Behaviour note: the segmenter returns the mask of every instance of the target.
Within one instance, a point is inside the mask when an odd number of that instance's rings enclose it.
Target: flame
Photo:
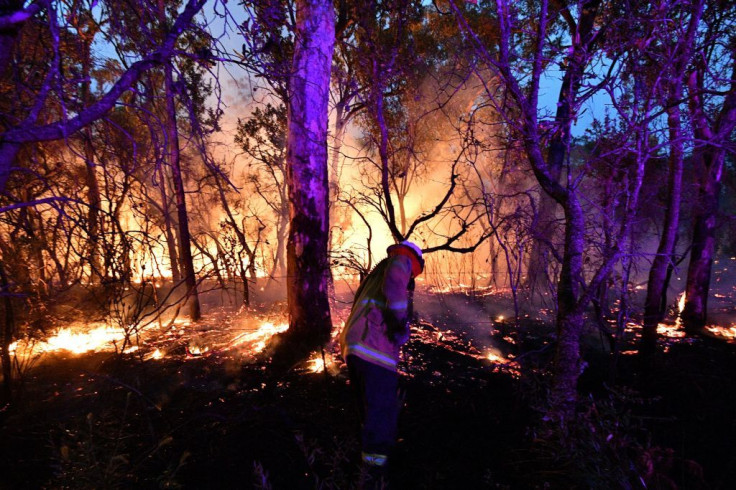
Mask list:
[[[727,327],[723,327],[715,325],[710,325],[705,327],[709,332],[716,336],[724,338],[728,340],[736,340],[736,324],[731,325],[733,326]]]
[[[675,321],[675,328],[680,328],[682,325],[682,313],[685,307],[686,299],[686,292],[683,292],[678,300],[678,313],[677,317]],[[684,334],[680,336],[684,336]],[[659,332],[659,325],[658,330]]]
[[[203,346],[195,344],[189,344],[186,348],[187,354],[191,356],[199,356],[203,355],[209,351],[209,346]]]
[[[505,358],[499,355],[492,351],[490,351],[486,354],[486,358],[493,363],[500,364],[505,364],[510,361]]]
[[[145,358],[148,360],[153,359],[153,360],[157,360],[161,359],[166,356],[165,355],[160,349],[157,348]]]
[[[237,336],[230,342],[229,347],[233,348],[247,343],[251,344],[250,349],[253,353],[259,353],[265,349],[267,341],[273,336],[288,329],[288,323],[283,323],[276,325],[271,322],[264,322],[255,331],[243,333]]]
[[[657,333],[663,337],[674,338],[684,338],[686,334],[680,327],[680,323],[679,321],[672,325],[668,325],[660,322],[657,326]]]
[[[96,352],[114,349],[116,343],[125,340],[125,331],[121,328],[112,327],[107,325],[103,325],[91,329],[87,331],[83,331],[72,327],[58,329],[56,333],[45,340],[36,344],[33,350],[39,353],[64,350],[76,354],[81,354],[91,352]]]
[[[686,292],[683,292],[680,297],[678,301],[678,310],[680,314],[683,312],[685,306],[686,298]]]
[[[325,371],[325,360],[320,353],[316,353],[307,361],[308,367],[309,372],[314,373],[321,373]]]

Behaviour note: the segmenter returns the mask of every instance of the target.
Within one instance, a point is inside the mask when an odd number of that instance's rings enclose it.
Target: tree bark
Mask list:
[[[558,338],[556,347],[554,376],[550,394],[550,406],[549,413],[553,420],[563,421],[572,421],[577,398],[577,382],[581,372],[580,339],[584,324],[583,306],[580,301],[581,280],[583,276],[583,253],[585,246],[585,222],[584,213],[575,191],[570,191],[563,206],[565,213],[565,235],[563,261],[558,283],[557,314],[557,330]]]
[[[290,212],[290,228],[287,246],[287,295],[289,314],[289,329],[284,338],[288,340],[287,345],[279,349],[291,362],[307,355],[309,351],[329,339],[332,326],[327,291],[329,268],[328,256],[329,202],[327,147],[328,103],[331,66],[335,35],[335,23],[333,5],[330,0],[297,0],[297,26],[291,78],[289,84],[287,151],[287,178]]]

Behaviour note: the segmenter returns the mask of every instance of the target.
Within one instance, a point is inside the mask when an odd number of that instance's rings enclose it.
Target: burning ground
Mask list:
[[[6,488],[350,488],[358,478],[357,418],[345,370],[334,344],[284,375],[274,376],[269,369],[267,342],[283,327],[282,304],[274,303],[246,311],[216,308],[195,326],[177,319],[142,330],[135,345],[123,345],[119,333],[96,323],[51,333],[43,343],[16,345],[16,352],[35,350],[44,354],[29,362],[18,406],[2,411],[1,480]],[[537,408],[541,404],[546,378],[544,370],[552,355],[551,313],[539,308],[514,325],[507,296],[501,292],[423,291],[417,297],[418,318],[401,367],[406,399],[390,478],[397,488],[603,488],[615,477],[628,479],[634,488],[645,482],[651,488],[725,488],[736,476],[733,411],[736,400],[736,349],[721,338],[683,342],[676,334],[661,340],[668,348],[648,371],[637,365],[637,357],[624,355],[619,361],[620,376],[611,381],[606,344],[593,329],[587,337],[586,366],[580,388],[591,397],[582,405],[579,432],[572,434],[586,454],[569,454],[538,431]],[[334,321],[339,326],[347,314],[347,301],[337,301]],[[635,341],[636,327],[626,334]]]

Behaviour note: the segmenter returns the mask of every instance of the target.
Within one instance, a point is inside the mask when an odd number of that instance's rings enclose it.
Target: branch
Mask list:
[[[64,197],[56,196],[28,202],[18,203],[2,207],[0,207],[0,214],[1,214],[17,209],[27,207],[33,207],[44,204],[49,204],[53,202],[67,202],[71,199]]]
[[[0,30],[5,30],[15,28],[20,24],[24,23],[36,14],[41,11],[41,6],[39,2],[34,2],[26,8],[4,16],[0,16]]]
[[[112,108],[123,93],[130,89],[142,74],[146,71],[169,60],[174,54],[174,46],[179,37],[191,24],[194,17],[202,8],[207,0],[189,0],[183,12],[177,19],[174,25],[159,49],[154,51],[145,58],[133,64],[120,78],[115,84],[100,100],[84,109],[76,116],[70,119],[59,121],[41,126],[22,126],[13,128],[5,132],[2,136],[2,144],[9,143],[13,144],[57,140],[65,138],[89,124],[101,118]]]

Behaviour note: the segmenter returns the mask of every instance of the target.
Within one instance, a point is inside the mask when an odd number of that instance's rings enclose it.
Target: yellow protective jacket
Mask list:
[[[408,286],[411,279],[412,265],[410,257],[400,255],[388,257],[379,263],[360,285],[356,294],[350,315],[340,335],[341,350],[344,360],[350,354],[396,372],[401,347],[409,338],[409,327],[406,321],[409,297]],[[389,338],[383,312],[388,308],[405,327],[405,331],[397,334],[393,341]]]

